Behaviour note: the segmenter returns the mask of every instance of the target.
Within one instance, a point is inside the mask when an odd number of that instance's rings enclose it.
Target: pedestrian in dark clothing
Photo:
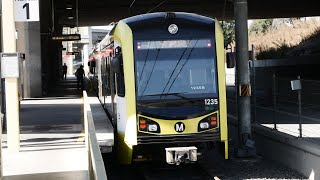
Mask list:
[[[85,72],[84,74],[84,70],[82,65],[81,64],[80,67],[76,70],[75,75],[77,78],[77,89],[79,89],[79,82],[81,85],[81,90],[85,89],[84,88],[83,80]]]
[[[63,76],[66,81],[67,70],[67,66],[65,62],[62,69],[63,69]]]

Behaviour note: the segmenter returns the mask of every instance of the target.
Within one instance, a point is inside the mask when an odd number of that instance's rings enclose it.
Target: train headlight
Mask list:
[[[209,127],[209,123],[207,122],[201,122],[200,124],[200,128],[203,129],[208,129]]]
[[[198,125],[198,132],[204,131],[216,128],[218,127],[218,118],[217,114],[213,114],[201,120]]]
[[[155,124],[152,124],[148,125],[148,131],[153,132],[157,132],[158,130],[158,126]]]

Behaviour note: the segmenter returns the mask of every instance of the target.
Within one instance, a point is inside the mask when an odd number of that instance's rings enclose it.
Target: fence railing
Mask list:
[[[320,137],[320,132],[315,130],[320,127],[320,81],[314,80],[301,79],[302,89],[298,91],[292,90],[291,81],[299,78],[296,76],[286,76],[270,73],[256,79],[257,83],[256,87],[252,87],[253,92],[251,98],[251,116],[254,123],[258,123],[270,128],[298,137],[307,138],[314,141]],[[237,100],[236,87],[234,82],[229,82],[229,86],[227,86],[228,109],[228,113],[237,116]],[[234,74],[228,74],[228,78]]]
[[[93,118],[87,93],[86,91],[83,91],[83,108],[84,122],[85,138],[85,142],[88,152],[88,165],[89,179],[92,180],[107,180],[107,177],[103,159],[101,154],[96,135]]]

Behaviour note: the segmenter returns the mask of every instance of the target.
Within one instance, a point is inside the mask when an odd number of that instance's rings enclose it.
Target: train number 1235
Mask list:
[[[204,100],[205,104],[206,105],[217,105],[218,103],[218,99],[206,99]]]

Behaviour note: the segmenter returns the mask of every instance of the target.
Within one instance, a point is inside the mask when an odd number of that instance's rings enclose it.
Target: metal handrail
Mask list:
[[[84,122],[85,138],[85,142],[88,153],[88,165],[89,179],[92,180],[107,180],[107,177],[103,159],[101,153],[98,143],[95,130],[92,113],[91,110],[88,97],[86,91],[83,91],[83,104]]]
[[[0,180],[2,180],[3,176],[3,165],[2,150],[2,137],[3,121],[3,116],[4,116],[0,111]]]

